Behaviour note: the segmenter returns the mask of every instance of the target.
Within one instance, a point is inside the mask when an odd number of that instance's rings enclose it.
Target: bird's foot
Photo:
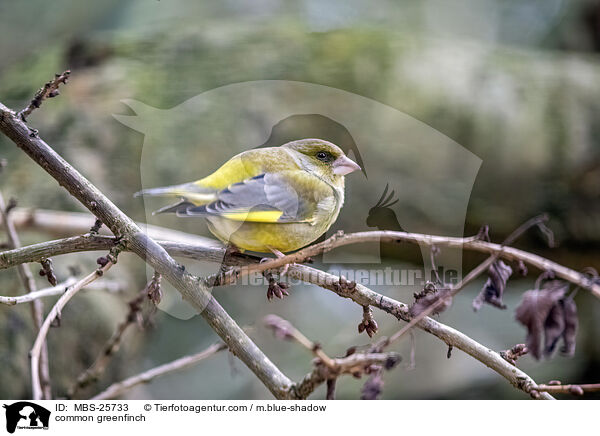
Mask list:
[[[285,254],[275,248],[269,247],[269,248],[274,255],[278,258],[286,257],[285,256]],[[280,269],[279,274],[281,276],[285,275],[288,271],[289,267],[289,264],[286,264]]]
[[[224,261],[226,261],[242,253],[243,252],[240,248],[233,244],[233,243],[230,242],[226,245],[224,257]]]

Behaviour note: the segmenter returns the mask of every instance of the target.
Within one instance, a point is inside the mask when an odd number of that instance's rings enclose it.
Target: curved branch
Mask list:
[[[41,326],[33,346],[30,353],[33,399],[37,400],[42,398],[42,388],[39,375],[39,364],[40,354],[45,343],[46,337],[53,321],[60,316],[61,311],[67,303],[77,292],[103,275],[108,270],[112,267],[113,263],[109,261],[105,266],[93,272],[68,288],[64,294],[58,300],[49,313]]]
[[[376,241],[393,242],[402,241],[428,246],[459,248],[497,255],[505,260],[514,261],[520,260],[543,271],[553,271],[556,276],[588,290],[600,299],[600,284],[595,282],[585,275],[538,255],[515,248],[480,240],[475,237],[460,238],[391,231],[368,231],[334,236],[325,241],[310,246],[289,255],[258,264],[247,265],[248,262],[237,262],[241,266],[223,275],[211,277],[206,281],[220,285],[231,284],[244,275],[276,268],[292,263],[301,263],[308,258],[346,245]],[[15,266],[21,263],[38,261],[42,258],[83,251],[110,249],[111,240],[104,236],[89,236],[84,235],[31,245],[20,250],[11,250],[0,252],[0,269]],[[172,241],[159,243],[173,255],[178,256],[177,248],[174,244],[172,253],[166,244],[177,242],[187,244],[201,260],[223,261],[225,250],[221,244],[212,239],[155,226],[147,226],[149,237]],[[86,232],[93,221],[93,217],[87,214],[67,212],[44,211],[29,211],[18,209],[12,212],[17,217],[16,221],[23,227],[32,226],[53,230],[58,223],[69,222],[71,215],[77,222],[71,227],[62,224],[61,233]],[[237,257],[244,259],[243,255]]]
[[[304,262],[307,258],[321,254],[343,246],[359,243],[378,241],[385,242],[409,242],[430,247],[434,246],[438,247],[459,248],[491,254],[510,261],[520,260],[543,271],[552,271],[557,276],[590,291],[594,295],[600,299],[600,283],[596,283],[585,275],[535,254],[511,247],[480,240],[476,236],[464,238],[440,236],[393,231],[369,231],[347,234],[339,233],[320,243],[309,246],[294,253],[265,262],[258,265],[243,266],[216,278],[218,284],[227,284],[235,282],[240,277],[254,272],[258,272],[281,267],[287,264]]]

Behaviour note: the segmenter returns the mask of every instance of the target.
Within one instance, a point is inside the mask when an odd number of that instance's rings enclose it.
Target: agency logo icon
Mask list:
[[[10,434],[14,433],[16,429],[48,429],[51,412],[43,407],[34,403],[25,401],[21,401],[8,405],[4,405],[6,417],[6,429]]]
[[[392,107],[343,90],[305,82],[266,80],[235,83],[206,91],[168,109],[159,109],[135,100],[123,100],[133,113],[114,115],[116,120],[144,135],[140,164],[142,187],[146,189],[184,184],[207,176],[234,157],[238,169],[252,173],[258,162],[240,153],[267,147],[278,147],[289,142],[314,138],[331,142],[341,148],[345,155],[361,167],[361,171],[346,177],[343,206],[334,222],[321,238],[328,238],[340,230],[349,233],[380,229],[462,237],[464,233],[465,218],[472,188],[482,161],[477,156],[434,128]],[[409,250],[400,244],[388,244],[376,240],[360,244],[360,249],[327,250],[318,261],[334,270],[353,269],[351,265],[365,265],[368,271],[407,270],[400,261]],[[143,203],[147,213],[146,222],[184,232],[203,245],[220,246],[204,219],[180,219],[168,213],[152,214],[169,204],[168,199],[146,196]],[[250,184],[270,188],[243,197],[245,210],[260,206],[267,213],[253,217],[267,221],[279,210],[272,202],[284,200],[292,215],[311,209],[311,200],[302,202],[295,184],[286,186],[285,195],[275,196],[272,183],[260,178]],[[179,319],[189,319],[197,315],[197,309],[185,302],[174,288],[164,283],[160,309]],[[226,219],[217,232],[222,241],[246,240],[261,234],[251,232],[245,212]],[[458,247],[435,256],[435,265],[460,277],[462,268],[462,250]],[[222,262],[186,259],[181,261],[187,272],[204,277],[219,273]],[[431,280],[431,248],[424,245],[410,252],[411,261],[419,266],[421,280]],[[406,291],[419,292],[420,281],[407,278],[406,284]],[[201,207],[207,193],[191,192]],[[171,190],[173,202],[182,196]],[[147,268],[148,280],[155,273]],[[264,281],[258,280],[256,286],[264,286]],[[317,164],[310,167],[315,171],[321,167]],[[196,211],[207,214],[206,208]],[[237,177],[237,169],[230,177]]]

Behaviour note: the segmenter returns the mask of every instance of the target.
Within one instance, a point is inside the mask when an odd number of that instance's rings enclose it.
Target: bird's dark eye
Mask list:
[[[317,159],[318,159],[324,162],[327,162],[331,160],[331,155],[328,153],[324,151],[321,151],[316,154]]]

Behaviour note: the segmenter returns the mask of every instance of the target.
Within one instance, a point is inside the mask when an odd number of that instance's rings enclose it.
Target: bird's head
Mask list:
[[[291,150],[301,167],[310,172],[328,181],[337,182],[346,175],[354,171],[361,169],[359,165],[346,156],[341,148],[330,142],[319,139],[304,139],[286,143],[281,147]]]

